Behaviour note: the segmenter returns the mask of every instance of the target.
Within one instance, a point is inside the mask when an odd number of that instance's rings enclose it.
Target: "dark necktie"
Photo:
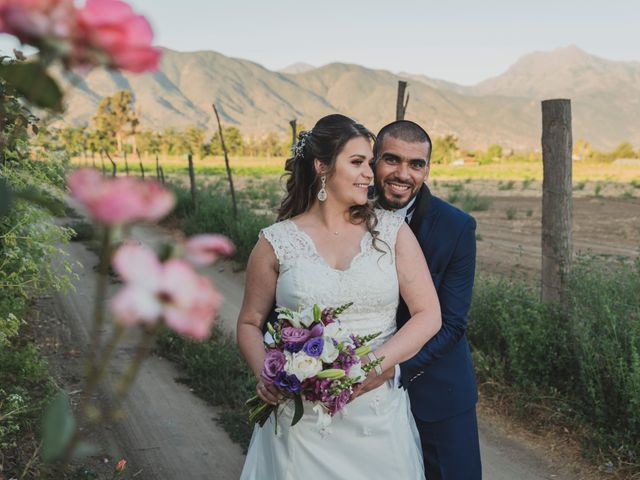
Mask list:
[[[415,200],[413,203],[408,209],[405,216],[405,222],[408,224],[410,224],[410,218],[416,207],[417,203]]]

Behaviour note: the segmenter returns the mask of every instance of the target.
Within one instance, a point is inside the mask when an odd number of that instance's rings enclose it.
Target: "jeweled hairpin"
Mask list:
[[[307,131],[303,131],[299,133],[298,140],[293,146],[292,144],[291,152],[294,157],[296,157],[304,155],[304,149],[306,142],[307,138],[312,134],[311,130]]]

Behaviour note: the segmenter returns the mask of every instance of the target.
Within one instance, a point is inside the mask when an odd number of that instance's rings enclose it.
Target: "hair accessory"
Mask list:
[[[291,152],[294,158],[300,157],[304,155],[304,149],[306,142],[307,138],[312,134],[312,129],[308,131],[301,131],[298,136],[298,140],[291,148]]]
[[[321,189],[318,191],[317,196],[318,200],[322,202],[326,201],[327,197],[327,193],[325,188],[326,186],[326,175],[322,175],[321,178]]]

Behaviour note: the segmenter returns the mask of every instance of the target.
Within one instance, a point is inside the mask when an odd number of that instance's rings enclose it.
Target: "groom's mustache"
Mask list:
[[[396,184],[408,186],[412,188],[415,186],[415,183],[411,181],[401,180],[396,177],[392,177],[384,179],[383,183],[394,183]]]

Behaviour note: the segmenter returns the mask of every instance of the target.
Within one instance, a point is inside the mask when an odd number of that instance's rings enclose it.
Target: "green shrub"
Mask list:
[[[640,448],[640,294],[640,260],[633,264],[621,261],[613,263],[606,259],[592,258],[581,258],[574,266],[571,274],[568,301],[569,322],[575,342],[578,384],[575,394],[578,409],[591,420],[596,428],[611,435],[620,446]]]
[[[456,204],[463,210],[467,212],[480,211],[488,210],[492,204],[492,199],[471,192],[463,191],[458,193],[456,192],[450,193],[447,199],[448,202]]]
[[[639,473],[640,467],[635,460],[640,456],[640,295],[640,261],[634,262],[591,257],[577,258],[569,277],[565,305],[562,309],[543,304],[539,299],[539,290],[529,287],[524,281],[502,280],[481,276],[477,278],[471,310],[468,333],[479,379],[483,382],[491,380],[507,386],[526,401],[542,397],[553,399],[555,411],[562,411],[565,418],[584,427],[576,430],[587,432],[583,442],[590,452],[618,459],[619,464],[634,465]]]
[[[498,190],[504,191],[508,190],[512,190],[514,188],[515,182],[513,181],[509,181],[503,184],[500,181],[498,185]]]
[[[25,465],[30,459],[31,451],[37,445],[30,445],[35,433],[39,430],[40,416],[48,401],[56,390],[49,377],[46,365],[34,344],[19,342],[17,345],[11,346],[6,345],[0,346],[0,415],[0,449],[3,453],[4,459],[3,463],[4,473],[11,477],[20,475]]]
[[[242,208],[242,204],[239,205],[238,217],[234,219],[232,204],[229,194],[220,190],[215,185],[211,185],[197,191],[198,208],[194,211],[191,205],[190,192],[183,186],[172,187],[177,197],[177,205],[174,215],[181,219],[184,232],[189,235],[207,232],[214,232],[224,234],[232,239],[236,247],[236,253],[234,259],[238,261],[241,265],[245,265],[258,237],[260,230],[275,222],[275,215],[258,215],[248,208]]]
[[[517,209],[514,207],[510,207],[506,209],[505,213],[508,220],[514,220],[517,214]]]
[[[597,197],[601,196],[602,186],[602,185],[598,183],[595,188],[594,193],[595,196]]]

